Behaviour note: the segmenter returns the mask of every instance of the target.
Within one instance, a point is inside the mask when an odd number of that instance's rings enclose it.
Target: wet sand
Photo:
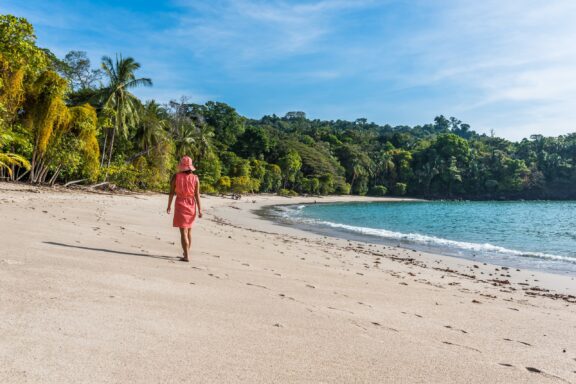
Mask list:
[[[260,383],[280,382],[407,383],[576,383],[576,282],[571,277],[516,270],[405,249],[329,238],[274,224],[255,215],[252,211],[268,204],[350,200],[350,197],[310,198],[246,197],[238,201],[219,197],[203,198],[205,216],[195,224],[191,263],[179,262],[179,236],[166,212],[166,195],[117,195],[56,191],[0,182],[0,383],[205,383],[237,382]]]

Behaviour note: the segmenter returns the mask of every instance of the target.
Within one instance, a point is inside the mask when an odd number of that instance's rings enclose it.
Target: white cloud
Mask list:
[[[363,8],[370,5],[373,1],[358,0],[353,2],[336,0],[299,3],[289,1],[221,0],[204,3],[180,0],[178,4],[190,11],[181,15],[178,27],[167,33],[173,33],[179,37],[183,46],[187,46],[191,49],[217,56],[225,56],[243,64],[273,61],[292,56],[315,52],[318,50],[318,44],[333,31],[339,29],[332,21],[335,16],[349,10]]]
[[[490,127],[506,137],[518,139],[539,131],[548,134],[558,134],[576,130],[576,51],[572,48],[576,37],[576,2],[559,0],[553,2],[541,0],[487,0],[480,2],[454,0],[445,3],[432,14],[430,26],[401,37],[403,47],[398,55],[411,58],[419,64],[413,69],[394,79],[398,87],[415,88],[422,87],[448,90],[442,97],[446,110],[461,117],[468,116],[473,126]]]

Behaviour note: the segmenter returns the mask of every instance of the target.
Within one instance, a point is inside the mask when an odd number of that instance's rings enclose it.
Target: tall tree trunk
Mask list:
[[[109,152],[107,168],[105,177],[105,181],[107,181],[109,169],[111,162],[113,150],[114,141],[115,135],[115,130],[116,132],[115,128],[112,132],[112,136],[110,142],[110,148]]]
[[[49,181],[50,186],[53,186],[55,183],[60,172],[62,168],[62,167],[61,163],[57,168],[56,170]]]
[[[46,180],[47,175],[49,171],[49,167],[44,163],[46,162],[42,162],[42,169],[39,175],[39,178],[38,182],[44,184]]]
[[[100,168],[103,168],[104,162],[105,160],[107,140],[109,133],[109,129],[105,129],[104,142],[104,144],[102,148],[102,154]]]
[[[16,172],[16,168],[17,168],[13,163],[11,166],[11,172],[8,176],[11,181],[13,181],[15,180]],[[13,153],[16,153],[16,150],[14,146],[12,144],[11,148],[11,152]]]
[[[36,172],[35,174],[36,162],[37,150],[35,149],[34,148],[31,161],[30,178],[30,182],[33,183],[35,182]]]

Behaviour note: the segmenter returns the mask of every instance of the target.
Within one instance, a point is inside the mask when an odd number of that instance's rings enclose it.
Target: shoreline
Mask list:
[[[492,251],[463,249],[439,245],[430,245],[403,238],[391,238],[363,232],[364,229],[373,229],[355,226],[356,230],[340,228],[336,222],[332,222],[336,227],[324,222],[318,224],[296,220],[290,217],[275,213],[277,207],[313,206],[317,204],[333,205],[355,203],[379,203],[412,201],[425,202],[429,200],[408,200],[389,198],[385,201],[374,200],[367,196],[366,201],[308,202],[300,202],[265,205],[254,211],[255,214],[282,226],[298,228],[306,232],[312,232],[322,236],[326,235],[330,237],[381,245],[394,246],[426,253],[466,260],[478,263],[483,263],[515,269],[523,269],[534,272],[540,272],[569,277],[576,277],[576,267],[570,268],[564,264],[575,264],[568,261],[557,260],[547,268],[540,268],[530,265],[534,258],[538,260],[541,251],[526,251],[528,255],[513,255],[508,262],[506,255],[498,255],[493,259],[483,253]],[[430,239],[462,244],[459,240],[448,239],[431,235],[424,235]],[[488,244],[494,248],[498,248],[507,252],[519,253],[523,252],[499,246]],[[557,257],[562,258],[566,256],[559,256],[544,254],[542,259],[551,260],[546,257]],[[482,246],[487,244],[464,242],[465,245]],[[405,236],[410,235],[405,233],[396,233]],[[530,260],[522,260],[523,256]],[[386,228],[373,228],[378,230]],[[553,268],[556,264],[558,268]]]
[[[408,383],[559,383],[576,381],[576,305],[567,295],[576,293],[575,280],[542,273],[519,272],[457,259],[392,247],[326,237],[275,224],[251,212],[260,206],[304,200],[261,195],[240,200],[203,196],[204,217],[194,224],[191,263],[179,263],[179,236],[165,210],[167,196],[155,194],[116,195],[0,185],[0,231],[4,236],[0,254],[0,319],[0,383],[45,383],[188,382],[196,377],[207,383],[379,382]]]
[[[365,239],[353,240],[304,229],[298,225],[285,224],[269,218],[262,217],[256,212],[276,206],[285,206],[305,204],[315,204],[312,200],[318,200],[318,197],[283,197],[271,195],[264,195],[266,199],[264,202],[252,199],[247,199],[243,201],[233,200],[228,207],[219,205],[215,214],[219,214],[230,223],[245,229],[257,229],[265,231],[267,226],[258,225],[261,220],[272,224],[275,232],[296,237],[318,240],[330,238],[337,246],[347,246],[352,243],[359,244],[370,244],[375,247],[380,247],[386,249],[399,249],[408,254],[416,253],[426,259],[426,263],[437,263],[439,257],[448,268],[465,274],[476,269],[474,265],[511,272],[494,274],[519,286],[531,281],[536,283],[545,284],[545,289],[555,290],[563,294],[576,295],[576,275],[565,274],[539,270],[515,268],[478,260],[474,261],[467,258],[451,255],[417,250],[404,244],[396,245],[379,243],[366,241]],[[425,202],[426,200],[407,198],[344,196],[327,196],[324,200],[316,204],[327,204],[357,202],[392,202],[415,201]],[[246,217],[240,220],[234,215],[235,211],[230,211],[229,206],[236,210],[243,203],[252,205],[252,209],[248,208],[250,213],[254,217]],[[284,199],[294,199],[288,202]],[[509,275],[513,272],[516,276]]]

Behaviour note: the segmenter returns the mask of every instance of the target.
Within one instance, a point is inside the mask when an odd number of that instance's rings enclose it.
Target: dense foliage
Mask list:
[[[179,157],[187,154],[194,158],[205,192],[222,193],[272,192],[284,195],[313,194],[405,195],[448,198],[576,198],[576,133],[557,137],[532,136],[519,142],[511,142],[497,137],[477,134],[468,125],[454,118],[436,117],[433,123],[415,127],[378,125],[359,118],[354,122],[309,120],[303,112],[289,112],[284,117],[268,116],[255,120],[242,117],[229,105],[211,101],[202,105],[189,103],[185,98],[162,106],[154,101],[143,102],[131,93],[133,88],[152,85],[152,80],[136,76],[141,64],[129,57],[102,58],[101,69],[93,69],[85,51],[71,51],[61,60],[45,49],[37,48],[32,26],[24,19],[0,14],[0,177],[11,180],[25,180],[35,183],[52,183],[76,180],[96,181],[106,180],[131,189],[165,189]]]

